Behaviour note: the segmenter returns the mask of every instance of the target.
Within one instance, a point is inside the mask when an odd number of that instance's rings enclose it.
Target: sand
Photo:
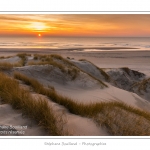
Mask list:
[[[62,95],[67,96],[71,98],[76,101],[86,103],[106,101],[118,101],[123,102],[133,107],[141,109],[141,110],[150,111],[150,100],[149,93],[145,93],[145,97],[136,92],[114,86],[113,83],[109,83],[105,81],[105,80],[97,70],[96,66],[93,66],[87,62],[84,64],[78,59],[86,59],[91,62],[98,67],[104,68],[106,72],[113,71],[113,69],[119,69],[119,73],[121,74],[120,68],[125,67],[138,71],[145,74],[145,78],[150,78],[150,51],[115,51],[109,48],[109,51],[91,52],[68,50],[55,51],[51,51],[45,50],[41,52],[32,50],[32,54],[36,52],[46,54],[59,54],[65,58],[69,57],[69,60],[81,68],[89,73],[93,73],[95,77],[102,79],[105,84],[108,85],[108,88],[101,88],[98,84],[98,82],[94,80],[89,76],[83,73],[80,74],[75,81],[71,81],[68,79],[56,68],[51,73],[48,73],[48,66],[32,66],[18,67],[13,70],[18,71],[24,74],[35,78],[39,81],[46,86],[50,85],[55,87],[56,91]],[[97,127],[95,123],[90,119],[71,114],[61,106],[49,101],[49,105],[52,105],[54,110],[56,113],[65,111],[65,116],[67,120],[65,127],[67,129],[74,135],[82,135],[91,136],[98,135],[96,136],[110,135],[103,128]],[[30,126],[31,119],[26,118],[22,118],[21,114],[22,113],[12,109],[10,105],[6,104],[0,104],[0,119],[1,117],[0,125],[17,125],[17,124]],[[41,128],[34,124],[32,128],[27,130],[25,135],[47,135]],[[0,60],[0,62],[9,62],[14,63],[20,59],[16,56],[6,59]],[[11,55],[14,55],[20,51],[15,49],[15,51],[11,51]],[[130,84],[134,80],[126,76],[129,80]],[[10,52],[6,51],[4,56],[8,56]],[[29,57],[28,60],[32,61],[33,57]],[[4,52],[0,51],[0,57]],[[111,78],[113,78],[113,73]],[[141,78],[139,81],[143,79]]]
[[[45,130],[41,128],[41,127],[37,125],[37,123],[30,119],[22,116],[22,113],[19,111],[14,110],[9,104],[1,104],[0,107],[0,136],[43,136],[48,135]],[[18,133],[16,132],[12,132],[13,128],[13,126],[15,130],[13,131],[19,131]],[[7,131],[6,129],[7,126]]]

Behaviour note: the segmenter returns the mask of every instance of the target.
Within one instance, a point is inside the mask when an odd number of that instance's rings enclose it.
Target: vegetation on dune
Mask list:
[[[18,53],[17,56],[21,58],[21,61],[19,63],[22,65],[20,66],[25,66],[25,65],[27,61],[27,56],[31,56],[31,54],[23,53]]]
[[[130,74],[130,69],[127,67],[122,67],[124,68],[120,68],[127,73],[129,76]]]
[[[92,63],[101,73],[104,77],[106,81],[110,81],[111,79],[109,75],[102,69],[96,66]],[[90,63],[91,63],[91,62],[90,61]]]
[[[11,63],[5,62],[0,62],[0,71],[4,71],[9,70],[13,68],[13,65]]]
[[[90,74],[89,74],[83,70],[82,70],[78,67],[68,60],[59,55],[56,54],[46,55],[35,54],[34,56],[34,60],[38,60],[40,62],[35,62],[33,61],[28,63],[28,65],[45,65],[47,64],[52,65],[60,69],[62,72],[67,74],[70,75],[72,80],[76,79],[76,78],[79,74],[80,70],[81,71],[86,74],[88,74],[92,79],[93,77],[93,79],[98,81],[102,87],[107,87],[107,85],[100,80],[96,78]]]
[[[95,80],[97,80],[101,85],[101,87],[108,87],[106,84],[99,79],[93,76],[92,74],[88,73],[77,66],[75,66],[83,72],[87,74],[92,78]]]
[[[140,91],[144,90],[143,91],[147,92],[147,86],[149,85],[150,87],[150,78],[142,80],[139,86],[138,90]]]
[[[50,135],[55,135],[59,136],[60,135],[64,135],[64,133],[61,127],[63,125],[63,121],[62,120],[58,120],[56,115],[54,115],[54,114],[51,107],[48,105],[48,101],[44,100],[46,99],[39,98],[35,100],[30,94],[29,91],[19,87],[19,83],[16,80],[9,77],[4,74],[0,73],[0,96],[3,102],[11,104],[13,108],[17,109],[21,109],[24,115],[30,118],[35,120],[41,126],[45,128]]]
[[[6,71],[10,70],[14,67],[21,67],[22,65],[22,61],[20,61],[16,63],[2,62],[0,62],[0,71]]]
[[[71,99],[67,97],[63,96],[59,94],[55,91],[54,90],[50,90],[46,88],[36,80],[32,78],[30,78],[24,75],[17,72],[15,72],[14,75],[15,78],[20,80],[24,81],[24,83],[30,86],[34,89],[34,91],[40,94],[46,95],[48,97],[53,101],[57,103],[66,107],[70,112],[75,114],[78,115],[84,115],[84,114],[80,112],[83,112],[82,108],[83,104],[79,104],[75,102]],[[92,110],[92,113],[93,112],[97,110],[95,109],[96,110]],[[87,108],[87,114],[88,112],[89,111]],[[91,111],[89,112],[90,114],[91,112]],[[86,111],[85,109],[84,111]]]
[[[58,68],[63,72],[65,72],[65,69],[63,65],[59,64],[58,63],[53,61],[54,60],[50,60],[45,62],[43,61],[37,62],[33,62],[33,61],[28,63],[28,65],[47,65],[48,64]]]
[[[79,59],[79,61],[88,61],[85,59]]]
[[[0,56],[0,59],[5,59],[5,57],[4,56]]]
[[[108,87],[106,84],[99,79],[98,79],[90,74],[86,72],[85,71],[80,69],[81,71],[89,75],[90,77],[99,82],[102,88],[104,87]]]
[[[0,59],[4,59],[11,58],[13,56],[0,56]]]
[[[67,67],[67,72],[72,78],[72,80],[76,79],[76,78],[78,75],[80,71],[80,69],[76,67],[76,66],[66,59],[65,59],[61,56],[56,54],[52,54],[51,56],[54,60],[58,60],[56,61],[62,64]]]
[[[121,107],[117,107],[115,106],[116,104],[113,105],[104,109],[102,113],[98,114],[95,118],[95,120],[99,125],[104,126],[106,127],[108,131],[111,135],[120,136],[143,136],[150,135],[150,114],[146,114],[145,112],[134,109],[133,108],[123,109]],[[126,105],[125,107],[127,107]]]
[[[92,75],[86,72],[74,64],[68,60],[67,60],[60,56],[55,55],[52,57],[59,58],[65,62],[67,64],[70,66],[71,66],[75,67],[74,71],[77,72],[79,71],[77,70],[79,70],[88,75],[95,80],[97,80],[103,88],[104,85],[104,87],[108,87],[105,83],[100,80],[96,78]],[[60,57],[61,57],[62,58],[60,58]],[[76,70],[76,68],[77,68],[77,69]]]
[[[68,60],[59,55],[55,54],[52,54],[51,57],[57,59],[57,60],[61,60],[65,65],[72,67],[76,67],[77,66],[73,66],[75,65]]]
[[[139,93],[142,94],[142,91],[147,92],[147,88],[149,84],[150,87],[150,78],[146,79],[145,79],[139,82],[133,84],[131,88],[131,89],[136,88],[137,88]]]
[[[40,84],[37,80],[33,79],[30,78],[19,73],[14,73],[14,77],[25,82],[26,84],[31,86],[35,91],[36,92],[45,95],[51,99],[51,100],[60,105],[62,105],[66,108],[67,108],[69,112],[78,115],[91,118],[100,126],[102,126],[106,128],[111,135],[133,135],[131,136],[137,135],[135,136],[142,135],[150,135],[150,113],[132,107],[120,102],[105,102],[97,103],[85,104],[76,102],[71,99],[67,97],[65,97],[59,94],[55,91],[44,88],[42,84]]]
[[[36,54],[35,56],[34,54],[34,60],[39,60],[38,62],[34,62],[34,61],[28,63],[28,65],[44,65],[48,64],[58,68],[64,73],[69,75],[73,81],[76,78],[79,72],[79,71],[76,67],[69,65],[71,64],[67,65],[69,61],[65,60],[65,59],[58,55],[40,55]],[[62,61],[66,63],[59,62]],[[59,60],[61,61],[56,61]]]
[[[110,81],[111,80],[110,77],[103,69],[99,68],[96,66],[96,67],[101,73],[104,77],[106,81]]]
[[[91,62],[85,59],[79,59],[79,61],[83,61],[88,62],[97,68],[104,77],[106,81],[110,81],[111,79],[109,75],[102,69],[98,67]]]
[[[63,57],[57,54],[51,54],[51,57],[61,60],[65,60]]]
[[[38,55],[36,54],[35,53],[33,58],[34,60],[38,60]]]
[[[26,60],[26,56],[29,56],[30,54],[21,53],[16,55],[22,59],[18,62],[14,63],[10,63],[5,61],[6,62],[0,62],[0,70],[4,70],[2,71],[7,70],[9,70],[13,68],[14,67],[20,67],[25,65]],[[5,59],[13,57],[14,56],[6,56],[8,57],[1,56],[0,59]]]

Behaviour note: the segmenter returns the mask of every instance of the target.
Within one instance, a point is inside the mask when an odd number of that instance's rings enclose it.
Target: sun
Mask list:
[[[41,37],[41,34],[38,34],[38,37]]]

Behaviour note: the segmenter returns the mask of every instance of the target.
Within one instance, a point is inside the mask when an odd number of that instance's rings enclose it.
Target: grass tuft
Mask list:
[[[13,108],[18,109],[22,109],[23,113],[23,115],[30,117],[32,119],[33,119],[38,122],[38,124],[46,129],[50,135],[63,135],[63,132],[61,128],[59,126],[64,122],[58,122],[58,121],[52,110],[52,108],[48,105],[48,101],[44,100],[46,99],[39,98],[35,100],[30,94],[29,91],[19,87],[19,83],[15,80],[9,77],[4,74],[0,73],[0,96],[3,102],[11,104]],[[38,85],[37,83],[34,84]]]
[[[23,53],[18,53],[17,56],[21,58],[20,64],[23,66],[25,66],[25,65],[27,61],[27,56],[31,56],[31,54]]]
[[[9,70],[13,68],[13,65],[11,63],[5,62],[0,62],[0,71],[5,71]]]
[[[14,67],[21,67],[22,65],[22,61],[20,61],[16,63],[2,62],[0,62],[0,71],[8,71],[12,69]]]
[[[127,67],[122,67],[124,68],[120,68],[127,73],[129,76],[130,74],[130,69]]]
[[[85,59],[79,59],[79,61],[88,61]]]
[[[109,75],[102,69],[98,67],[91,62],[85,59],[79,59],[79,61],[83,61],[91,63],[91,64],[97,68],[104,77],[106,81],[110,81],[111,79]]]
[[[78,75],[79,71],[76,67],[71,65],[71,63],[62,57],[58,55],[55,54],[51,55],[36,55],[38,54],[34,55],[34,58],[35,56],[37,60],[40,60],[40,62],[35,62],[33,61],[28,63],[28,65],[47,65],[45,64],[53,65],[53,66],[58,68],[64,73],[72,77],[71,78],[73,81]]]
[[[147,89],[148,85],[150,85],[150,78],[146,79],[145,79],[139,82],[133,84],[131,88],[131,89],[136,88],[137,88],[139,93],[142,94],[142,91],[147,92],[148,92]]]
[[[96,67],[101,73],[104,77],[106,81],[110,81],[111,79],[109,75],[102,69],[96,66]]]

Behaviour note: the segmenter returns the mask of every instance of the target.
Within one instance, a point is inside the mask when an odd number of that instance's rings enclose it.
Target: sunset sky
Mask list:
[[[149,37],[150,35],[150,15],[115,15],[105,15],[99,14],[100,15],[85,14],[87,15],[81,14],[76,15],[70,14],[63,14],[57,15],[51,14],[37,15],[39,14],[33,15],[18,14],[10,15],[4,15],[0,14],[0,35],[1,37],[14,36],[49,36],[81,36],[86,37],[84,36],[103,37],[108,37],[112,36],[119,37]]]

